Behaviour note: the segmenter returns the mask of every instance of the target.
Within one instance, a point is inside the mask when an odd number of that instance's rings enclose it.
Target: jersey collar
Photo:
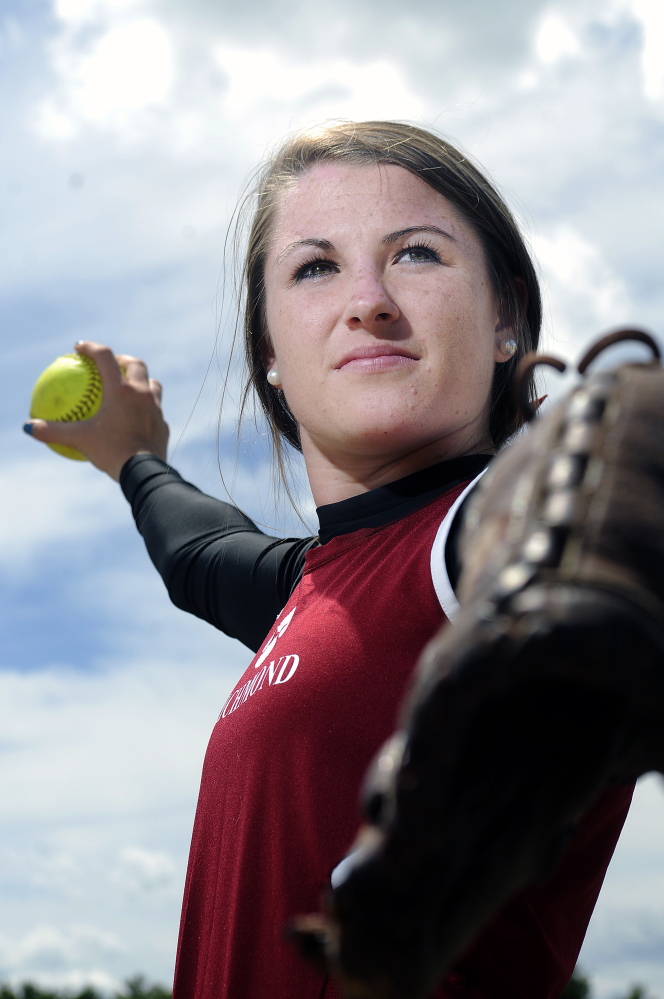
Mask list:
[[[472,479],[487,466],[493,456],[486,454],[475,454],[444,461],[372,490],[339,502],[317,507],[320,528],[319,541],[323,545],[335,537],[353,532],[360,529],[382,526],[397,520],[424,506],[455,486]]]

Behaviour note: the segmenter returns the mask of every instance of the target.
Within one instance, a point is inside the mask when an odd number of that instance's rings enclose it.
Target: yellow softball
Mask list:
[[[96,363],[86,355],[73,353],[60,356],[41,373],[34,387],[30,407],[30,417],[59,422],[68,422],[87,419],[95,415],[101,406],[102,398],[102,380]],[[87,460],[83,454],[74,448],[55,444],[47,445],[59,454],[71,459],[83,461]]]

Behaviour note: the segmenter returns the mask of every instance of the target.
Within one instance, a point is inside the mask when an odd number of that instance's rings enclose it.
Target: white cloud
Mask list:
[[[5,820],[81,813],[96,815],[161,805],[174,806],[193,797],[203,748],[235,673],[238,654],[233,650],[229,670],[222,661],[196,667],[196,650],[192,650],[187,664],[165,660],[165,650],[158,647],[159,661],[131,663],[128,668],[96,673],[61,668],[26,674],[0,671],[1,710],[4,753],[13,765],[0,771],[0,796]],[[230,644],[210,632],[210,647],[202,646],[208,655],[216,643],[221,657]],[[201,688],[192,687],[193,676],[198,673],[198,683],[207,685],[211,701],[204,703]],[[146,635],[145,646],[157,644]]]
[[[575,357],[579,347],[588,337],[602,331],[605,326],[614,326],[629,319],[631,305],[626,285],[605,260],[599,248],[568,224],[562,223],[554,228],[549,236],[541,235],[533,239],[535,254],[541,266],[548,298],[551,304],[550,329],[554,332],[556,344],[571,351],[571,356]]]
[[[75,26],[100,19],[131,8],[145,5],[146,0],[54,0],[54,12],[59,19]]]
[[[143,17],[112,26],[86,48],[81,47],[77,33],[65,32],[54,46],[54,65],[59,77],[59,94],[45,99],[41,106],[38,127],[45,137],[63,139],[72,138],[83,123],[122,129],[138,113],[151,106],[164,104],[168,99],[175,74],[174,56],[168,34],[161,24],[152,19]]]
[[[150,104],[163,102],[167,98],[174,74],[172,50],[167,34],[159,24],[152,20],[143,19],[111,29],[96,45],[92,52],[83,59],[76,74],[80,95],[81,108],[85,116],[93,121],[103,120],[116,112],[132,111]]]
[[[566,57],[579,55],[580,49],[579,40],[568,23],[559,13],[551,12],[545,15],[538,29],[535,39],[535,51],[539,59],[546,64],[552,64]]]
[[[642,66],[644,93],[649,100],[657,101],[664,98],[664,4],[659,0],[632,0],[634,12],[642,24],[643,35]]]
[[[36,927],[21,937],[11,937],[5,934],[0,934],[0,967],[13,970],[22,966],[35,968],[59,970],[68,965],[82,961],[97,961],[122,950],[122,946],[116,935],[92,926],[75,925],[62,929],[46,925]]]
[[[67,565],[78,562],[82,550],[90,538],[121,524],[127,524],[126,503],[113,482],[86,463],[75,462],[43,451],[44,445],[34,443],[34,457],[5,465],[0,472],[0,568],[10,577],[22,576],[30,569],[35,558],[43,558],[45,545],[56,542],[70,551],[65,557]],[[67,467],[58,468],[55,462],[67,462]]]
[[[567,4],[561,3],[544,13],[535,35],[534,48],[538,60],[545,65],[551,65],[563,60],[584,55],[587,39],[598,29],[613,29],[628,19],[637,21],[641,28],[642,38],[640,61],[643,94],[649,101],[658,102],[664,98],[664,6],[660,0],[607,0],[601,6],[595,3]],[[521,81],[523,86],[531,85],[534,77],[532,71],[525,71]]]
[[[387,59],[353,62],[337,57],[313,61],[305,60],[295,63],[274,49],[249,49],[225,44],[216,46],[215,57],[231,82],[222,102],[231,118],[241,120],[249,113],[259,110],[264,114],[298,116],[302,118],[351,117],[359,119],[371,117],[414,117],[424,112],[425,104],[409,87],[401,70],[395,62]]]
[[[165,609],[166,627],[159,627],[150,616],[149,599],[143,594],[141,608],[143,639],[132,640],[133,620],[119,659],[97,671],[46,669],[29,674],[0,670],[0,728],[2,732],[0,779],[2,822],[0,829],[0,973],[18,979],[40,975],[44,981],[73,986],[103,971],[107,986],[140,970],[167,984],[171,977],[188,845],[204,750],[218,712],[250,654],[208,628]],[[189,636],[181,653],[173,633],[180,621]]]
[[[427,104],[413,92],[396,60],[368,56],[362,61],[334,57],[294,61],[276,47],[247,48],[221,40],[222,35],[201,35],[185,29],[176,34],[171,23],[121,5],[85,3],[64,8],[62,29],[52,44],[52,63],[57,86],[39,105],[35,124],[42,139],[72,142],[90,125],[106,130],[124,142],[144,144],[158,142],[193,154],[205,140],[210,118],[219,117],[233,123],[233,148],[241,141],[253,149],[269,141],[277,131],[330,117],[413,117],[423,114]]]
[[[103,969],[103,965],[116,960],[123,952],[124,948],[116,935],[93,925],[72,924],[63,928],[41,923],[20,936],[0,933],[0,974],[6,980],[18,982],[29,980],[45,987],[76,989],[91,986],[107,991],[118,986],[118,980]]]
[[[642,981],[656,996],[664,991],[664,903],[664,865],[662,853],[664,838],[664,787],[661,776],[650,775],[639,781],[631,809],[601,893],[598,909],[593,918],[580,957],[582,966],[592,971],[598,999],[607,999],[636,981]]]
[[[133,845],[125,848],[120,852],[118,866],[111,876],[120,883],[133,895],[145,892],[152,892],[171,887],[176,872],[176,868],[172,858],[165,851],[149,851]]]

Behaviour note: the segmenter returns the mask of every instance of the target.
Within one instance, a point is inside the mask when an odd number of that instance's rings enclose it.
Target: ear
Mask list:
[[[494,363],[504,363],[510,360],[516,352],[517,344],[517,337],[511,324],[507,324],[499,320],[496,324],[494,332]]]
[[[272,368],[276,367],[276,356],[271,339],[267,333],[263,337],[260,346],[260,354],[263,370],[266,375]]]
[[[494,362],[503,364],[514,356],[514,351],[505,351],[505,345],[511,342],[518,343],[518,336],[512,322],[507,321],[499,310],[494,331]],[[513,280],[517,289],[523,315],[525,315],[528,299],[528,293],[526,284],[523,277],[514,275]]]
[[[263,369],[268,383],[275,389],[281,389],[282,386],[278,370],[277,360],[272,345],[268,343],[263,353]]]
[[[262,365],[266,374],[274,364],[276,359],[274,348],[271,339],[267,330],[263,330],[258,342],[258,347]]]

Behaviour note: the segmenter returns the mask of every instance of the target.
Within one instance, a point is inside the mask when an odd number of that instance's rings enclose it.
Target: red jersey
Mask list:
[[[442,521],[463,487],[457,486],[395,523],[345,533],[308,552],[301,580],[254,659],[221,710],[205,759],[186,883],[173,999],[320,999],[337,995],[334,985],[302,961],[284,935],[284,928],[295,915],[317,911],[331,872],[350,847],[360,821],[358,795],[367,766],[382,742],[394,731],[403,695],[422,649],[445,620],[431,570],[432,549]],[[629,803],[630,790],[607,793],[586,820],[550,884],[517,897],[488,928],[436,994],[443,997],[549,999],[557,997],[570,974]]]

